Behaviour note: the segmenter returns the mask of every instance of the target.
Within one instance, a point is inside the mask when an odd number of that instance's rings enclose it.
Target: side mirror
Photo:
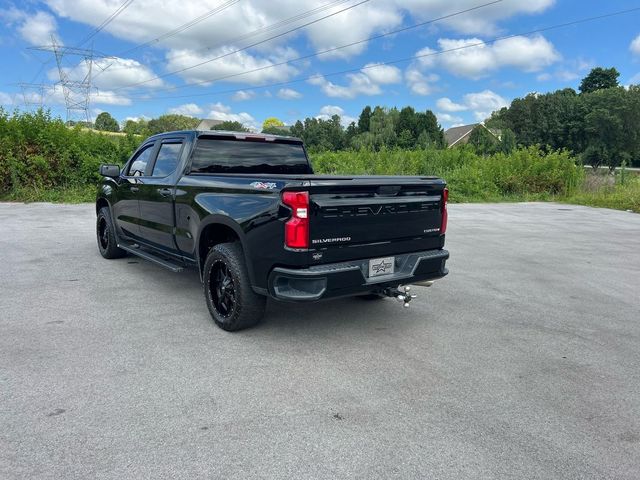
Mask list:
[[[120,174],[120,168],[118,165],[108,164],[104,164],[100,166],[100,173],[101,175],[106,177],[115,178],[119,176]]]

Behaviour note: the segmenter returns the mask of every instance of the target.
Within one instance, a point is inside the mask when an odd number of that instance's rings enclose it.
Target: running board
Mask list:
[[[119,244],[118,247],[127,252],[132,254],[163,267],[168,269],[175,273],[183,271],[184,267],[180,264],[160,257],[154,254],[144,250],[140,249],[139,246],[135,245],[130,246],[130,245]]]

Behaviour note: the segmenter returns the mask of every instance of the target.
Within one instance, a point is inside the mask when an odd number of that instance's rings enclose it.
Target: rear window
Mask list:
[[[193,154],[191,173],[237,173],[241,174],[262,173],[285,174],[306,174],[311,172],[304,150],[301,144],[253,141],[210,139],[199,139]]]

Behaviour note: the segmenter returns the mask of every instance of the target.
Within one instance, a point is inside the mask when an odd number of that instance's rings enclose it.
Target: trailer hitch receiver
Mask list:
[[[410,293],[412,287],[408,286],[389,287],[384,290],[384,294],[387,296],[396,298],[398,302],[402,302],[404,307],[408,308],[411,300],[417,297],[417,296]]]

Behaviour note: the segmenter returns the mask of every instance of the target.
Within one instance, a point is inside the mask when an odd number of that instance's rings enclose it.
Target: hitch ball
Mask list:
[[[388,296],[394,297],[400,302],[402,302],[404,307],[407,308],[409,307],[409,302],[417,296],[410,294],[411,286],[406,286],[402,287],[400,286],[397,288],[389,288],[384,292]],[[402,290],[399,289],[402,288]]]

